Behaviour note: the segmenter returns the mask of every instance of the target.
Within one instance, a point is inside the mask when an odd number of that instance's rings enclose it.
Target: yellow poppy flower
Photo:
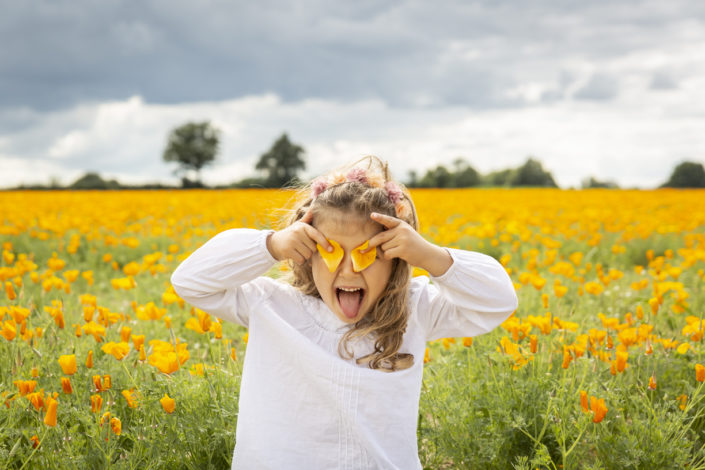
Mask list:
[[[77,370],[76,359],[76,355],[63,355],[59,357],[58,361],[61,367],[64,374],[69,375],[73,375]]]
[[[129,390],[123,390],[121,393],[126,400],[130,408],[137,408],[138,406],[138,398],[136,393],[133,388]]]
[[[101,350],[107,354],[114,356],[117,360],[121,360],[126,357],[130,350],[130,345],[126,342],[121,342],[117,343],[113,342],[108,342],[102,346]]]
[[[169,414],[173,413],[175,409],[175,400],[171,398],[165,393],[163,397],[159,400],[164,410],[165,411]]]

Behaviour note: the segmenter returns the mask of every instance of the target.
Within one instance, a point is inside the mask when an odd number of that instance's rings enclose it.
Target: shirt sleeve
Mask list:
[[[276,262],[266,247],[266,241],[271,231],[262,231],[251,229],[232,229],[217,234],[195,251],[178,266],[171,276],[171,282],[178,295],[190,304],[218,317],[248,327],[250,313],[258,303],[267,298],[275,281],[261,276]]]
[[[418,319],[426,332],[426,340],[433,340],[445,337],[469,337],[487,333],[499,325],[515,311],[518,305],[518,299],[512,282],[504,267],[492,257],[480,253],[448,248],[454,262],[446,273],[438,277],[430,277],[434,284],[429,284],[427,277],[419,291],[416,304]]]

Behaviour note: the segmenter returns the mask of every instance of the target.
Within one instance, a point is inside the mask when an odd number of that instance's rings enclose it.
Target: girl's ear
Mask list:
[[[313,220],[313,212],[311,206],[309,206],[304,214],[300,219],[300,221],[308,224],[312,224]]]

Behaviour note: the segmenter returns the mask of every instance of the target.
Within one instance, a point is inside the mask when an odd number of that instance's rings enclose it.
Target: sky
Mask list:
[[[626,187],[654,188],[665,181],[679,161],[705,162],[705,2],[698,0],[597,0],[378,1],[334,2],[322,0],[295,1],[147,0],[0,0],[0,187],[55,181],[67,185],[89,170],[125,183],[177,183],[173,165],[161,160],[169,131],[185,122],[208,120],[221,131],[221,150],[214,165],[201,172],[206,184],[224,184],[255,175],[254,164],[283,132],[306,150],[306,179],[371,153],[388,161],[395,176],[404,182],[412,169],[418,173],[463,158],[481,173],[519,166],[530,156],[540,161],[561,187],[577,187],[590,176]]]

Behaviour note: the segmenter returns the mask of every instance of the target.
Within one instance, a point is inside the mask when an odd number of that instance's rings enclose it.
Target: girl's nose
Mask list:
[[[345,274],[356,274],[354,270],[353,269],[353,265],[352,258],[350,254],[351,253],[345,253],[342,260],[341,259],[340,269],[340,273]]]

